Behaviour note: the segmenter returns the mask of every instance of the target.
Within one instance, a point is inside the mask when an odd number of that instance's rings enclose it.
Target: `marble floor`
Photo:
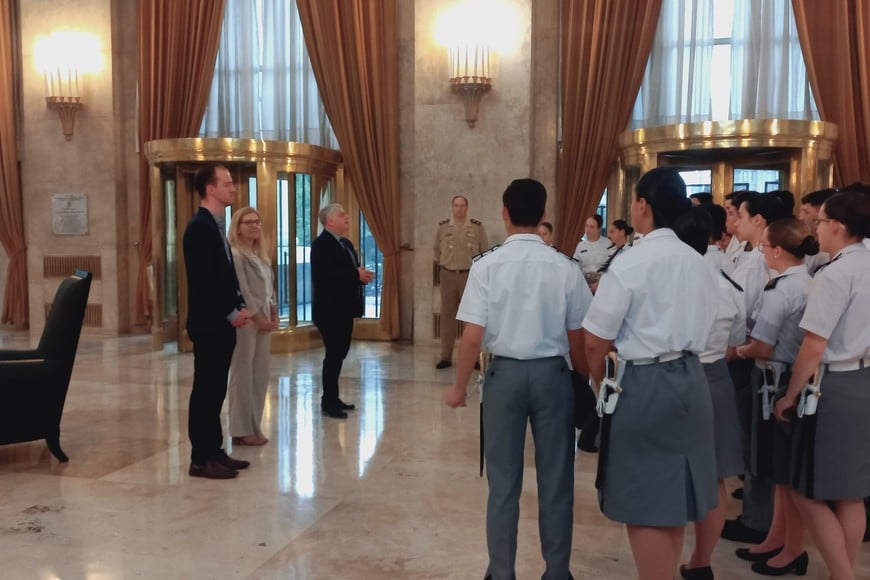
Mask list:
[[[435,347],[356,342],[343,371],[343,397],[359,406],[346,421],[323,418],[318,408],[321,350],[271,357],[272,377],[263,428],[272,441],[264,447],[227,449],[253,464],[235,480],[215,481],[188,477],[187,405],[192,375],[192,355],[173,351],[151,352],[148,336],[103,339],[85,335],[82,340],[64,412],[61,442],[71,461],[60,465],[41,442],[0,446],[0,578],[5,580],[226,579],[480,579],[486,565],[484,526],[486,483],[478,475],[478,415],[476,405],[453,411],[440,403],[443,388],[453,375],[434,369]],[[630,550],[622,527],[606,520],[598,511],[593,485],[596,456],[580,452],[576,461],[576,495],[572,570],[575,578],[621,579],[635,576]],[[517,573],[519,579],[539,578],[543,570],[536,523],[536,486],[529,438],[521,513]],[[734,543],[722,541],[713,558],[717,580],[752,578],[749,566],[733,557]],[[0,348],[23,348],[33,341],[28,334],[0,330]],[[812,547],[808,578],[827,578],[820,556]],[[857,577],[870,578],[870,544],[864,544]]]

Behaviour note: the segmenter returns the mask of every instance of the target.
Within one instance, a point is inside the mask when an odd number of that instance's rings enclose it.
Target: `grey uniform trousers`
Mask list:
[[[510,580],[515,578],[519,501],[522,487],[526,428],[530,422],[535,445],[535,464],[537,476],[540,539],[542,554],[546,564],[545,580],[568,580],[572,537],[574,489],[574,455],[573,392],[568,365],[562,357],[528,360],[520,360],[495,357],[488,370],[484,385],[483,402],[483,420],[486,468],[489,485],[486,526],[489,563],[487,574],[494,580]]]

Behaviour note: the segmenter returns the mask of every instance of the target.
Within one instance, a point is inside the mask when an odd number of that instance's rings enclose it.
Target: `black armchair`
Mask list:
[[[59,444],[61,418],[79,340],[92,278],[90,273],[78,270],[75,274],[62,281],[55,295],[39,344],[35,350],[0,350],[0,445],[45,439],[49,449],[60,462],[68,461]]]

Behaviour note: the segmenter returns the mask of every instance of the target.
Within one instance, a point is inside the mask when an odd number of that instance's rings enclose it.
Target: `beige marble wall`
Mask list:
[[[402,83],[403,195],[412,209],[413,237],[406,238],[413,246],[413,339],[418,342],[432,342],[432,314],[438,307],[432,283],[433,240],[438,221],[450,216],[450,198],[459,192],[469,197],[469,215],[482,221],[492,244],[501,243],[505,237],[501,213],[501,194],[508,183],[515,178],[534,176],[553,190],[555,178],[558,0],[505,0],[499,3],[516,13],[519,26],[514,44],[498,54],[493,71],[493,89],[482,97],[478,121],[473,129],[466,126],[462,99],[449,90],[446,50],[436,45],[434,26],[441,12],[458,3],[438,0],[414,0],[413,50],[407,37],[402,46]]]
[[[43,303],[51,301],[58,281],[43,278],[43,257],[49,255],[88,255],[100,257],[102,279],[93,285],[89,302],[102,305],[102,330],[113,334],[128,331],[130,323],[130,233],[136,222],[128,214],[130,139],[127,122],[130,116],[122,113],[136,97],[130,82],[123,93],[123,69],[131,70],[135,83],[135,62],[122,57],[122,51],[135,47],[135,4],[119,0],[29,0],[21,3],[22,76],[24,129],[23,141],[22,184],[27,232],[30,316],[32,333],[39,334],[44,323]],[[65,141],[57,114],[45,106],[43,76],[34,64],[34,45],[39,37],[63,30],[81,31],[97,36],[105,63],[102,72],[79,77],[84,108],[77,115],[73,140]],[[79,236],[57,236],[51,230],[51,196],[57,193],[85,193],[88,199],[88,234]],[[125,45],[117,43],[126,36]]]

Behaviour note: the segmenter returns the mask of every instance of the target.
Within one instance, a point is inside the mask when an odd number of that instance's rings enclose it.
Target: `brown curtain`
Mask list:
[[[139,0],[139,88],[140,112],[139,129],[140,145],[155,139],[195,137],[198,133],[208,100],[219,43],[225,2],[221,0]],[[135,316],[136,324],[145,324],[151,313],[148,281],[146,270],[152,259],[150,173],[147,159],[143,153],[140,157],[140,186],[139,259]]]
[[[16,328],[27,328],[29,318],[27,280],[26,247],[23,212],[23,203],[17,154],[17,142],[15,104],[16,100],[15,75],[16,49],[14,45],[16,21],[12,2],[0,2],[0,241],[10,260],[2,313],[2,323],[12,323]]]
[[[870,184],[870,3],[859,0],[792,0],[798,32],[810,82],[822,121],[838,124],[839,136],[835,156],[835,186],[843,186],[858,181]]]
[[[398,300],[400,245],[398,66],[397,0],[297,0],[305,39],[324,106],[337,138],[344,160],[347,174],[376,241],[384,256],[384,267],[380,324],[391,339],[399,336],[399,304]]]
[[[557,175],[558,198],[556,231],[560,250],[571,251],[579,238],[586,218],[593,213],[617,160],[617,136],[626,129],[640,86],[652,45],[661,9],[661,0],[573,0],[562,2],[561,86],[563,145]]]

